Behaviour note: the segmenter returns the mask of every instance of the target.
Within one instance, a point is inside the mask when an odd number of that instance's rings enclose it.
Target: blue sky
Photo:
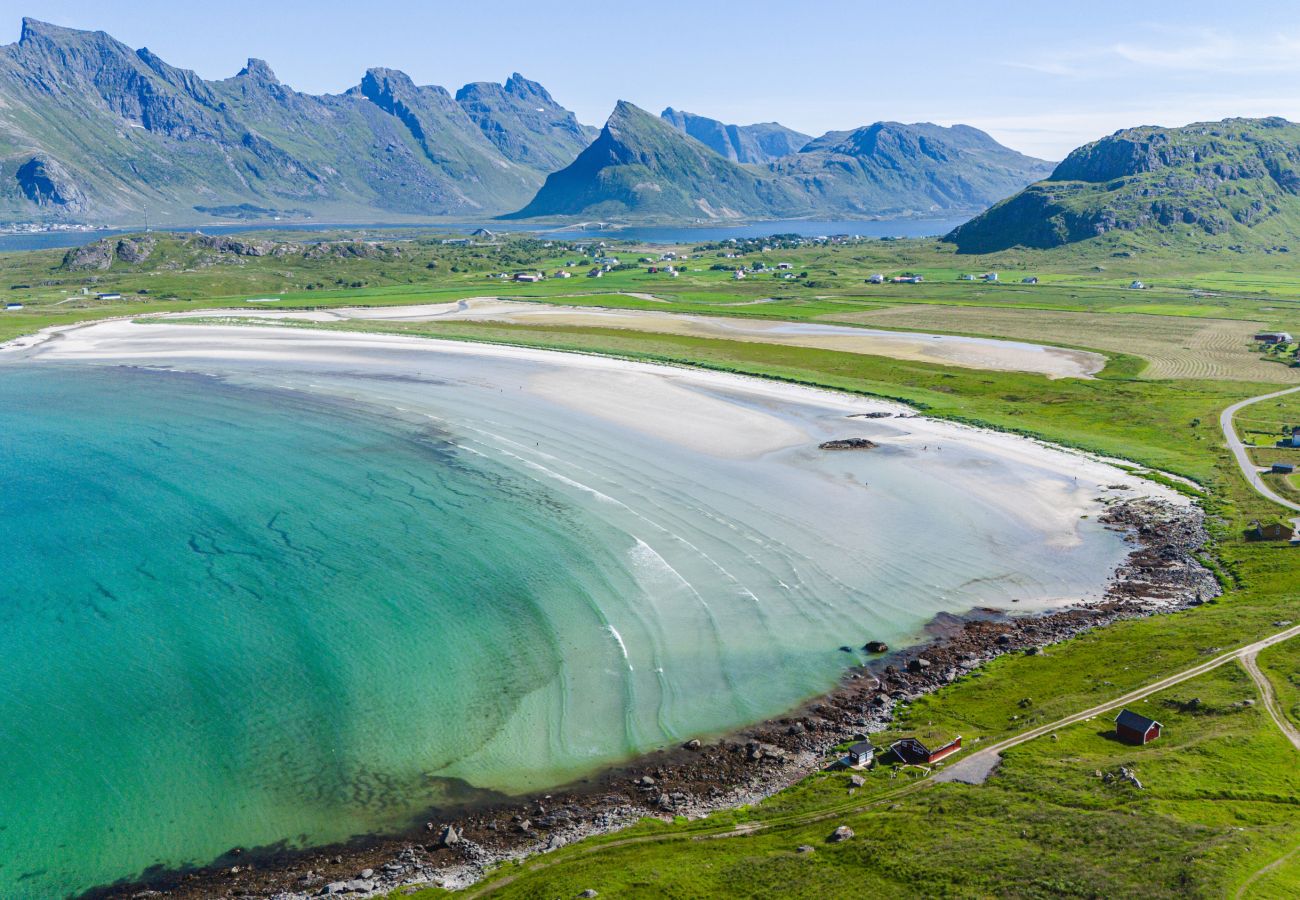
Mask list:
[[[1124,126],[1274,114],[1300,120],[1300,19],[1280,14],[1285,4],[1093,0],[1082,4],[932,0],[897,2],[660,2],[652,3],[385,0],[381,3],[223,0],[217,3],[140,0],[117,4],[86,0],[0,0],[0,43],[16,40],[23,14],[78,28],[105,30],[133,47],[147,46],[175,65],[193,69],[206,78],[228,77],[250,56],[266,58],[283,82],[307,92],[340,92],[355,84],[370,65],[406,70],[417,81],[455,88],[471,80],[502,80],[514,70],[541,82],[586,123],[601,124],[618,98],[657,112],[668,105],[737,123],[776,120],[814,135],[885,119],[974,124],[1019,150],[1055,159],[1082,143]]]

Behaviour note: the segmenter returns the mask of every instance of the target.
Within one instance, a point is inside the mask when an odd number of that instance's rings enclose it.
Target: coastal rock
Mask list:
[[[585,889],[581,893],[577,895],[581,898],[594,898],[598,896],[598,892],[593,889]]]
[[[821,443],[818,447],[823,450],[865,450],[874,449],[880,445],[866,438],[857,437],[849,438],[832,440]]]
[[[917,658],[910,661],[907,667],[910,672],[917,673],[923,672],[929,669],[932,664],[930,660],[925,658]]]
[[[870,653],[879,654],[887,652],[889,649],[888,645],[882,641],[873,640],[868,642],[864,645],[863,649]]]
[[[701,750],[702,745],[698,739],[691,739],[683,745],[684,749],[695,751]]]
[[[855,836],[855,832],[847,826],[841,825],[836,828],[829,838],[830,842],[842,842],[850,839]]]
[[[439,838],[439,846],[444,847],[452,847],[461,842],[462,838],[462,832],[453,825],[448,824],[444,827]]]

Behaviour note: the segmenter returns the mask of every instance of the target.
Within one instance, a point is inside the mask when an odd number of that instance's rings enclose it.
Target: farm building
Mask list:
[[[1271,473],[1284,474],[1291,474],[1294,472],[1295,468],[1294,464],[1282,462],[1273,462],[1270,469]]]
[[[867,279],[867,283],[876,284],[880,284],[884,283],[885,279],[882,274],[873,274]]]
[[[918,739],[910,737],[901,739],[890,745],[889,751],[895,759],[903,763],[916,765],[923,764],[933,764],[959,751],[961,747],[962,737],[958,736],[945,744],[932,750]]]
[[[1253,335],[1253,340],[1266,344],[1287,344],[1292,342],[1293,338],[1291,334],[1286,332],[1260,332]]]
[[[873,762],[876,748],[868,741],[862,741],[850,745],[846,759],[849,766],[853,768],[865,768]]]
[[[996,282],[999,280],[999,276],[997,272],[990,272],[981,275],[980,279],[987,282]]]
[[[11,302],[6,304],[5,309],[9,311],[18,311],[24,309],[24,304],[15,302]]]
[[[555,272],[552,277],[561,278],[568,278],[572,277],[571,273],[562,269]]]
[[[122,296],[120,293],[114,292],[97,293],[95,297],[99,300],[120,300]]]
[[[1133,290],[1142,290],[1146,288],[1146,285],[1142,281],[1138,280],[1133,280],[1128,287]]]
[[[1120,739],[1127,743],[1138,745],[1144,745],[1160,737],[1162,725],[1158,722],[1127,709],[1123,709],[1116,718],[1116,732]]]
[[[1289,432],[1287,436],[1277,441],[1277,446],[1282,447],[1300,447],[1300,427],[1293,426],[1289,429],[1284,429],[1284,433]]]
[[[1039,283],[1039,280],[1037,276],[1029,276],[1021,279],[1021,283],[1028,285],[1035,285]]]
[[[517,273],[512,277],[515,282],[530,283],[540,282],[544,276],[540,273]]]
[[[958,280],[965,281],[976,281],[976,276],[972,274],[967,273],[963,273],[958,276]]]
[[[587,273],[587,277],[594,278],[598,278],[603,277],[604,271],[600,268],[593,268]]]

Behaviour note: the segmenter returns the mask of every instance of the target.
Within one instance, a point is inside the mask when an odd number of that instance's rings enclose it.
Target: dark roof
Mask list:
[[[1116,726],[1127,728],[1143,734],[1154,725],[1159,727],[1160,723],[1154,720],[1124,708],[1115,719]]]
[[[862,755],[875,752],[875,747],[868,741],[862,741],[854,744],[849,747],[849,753],[853,754]]]

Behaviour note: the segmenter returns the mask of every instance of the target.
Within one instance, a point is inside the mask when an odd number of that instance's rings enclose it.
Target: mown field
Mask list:
[[[1281,511],[1248,489],[1223,445],[1217,415],[1232,402],[1295,383],[1288,346],[1267,361],[1249,337],[1257,325],[1300,332],[1300,263],[1288,255],[1198,254],[1184,259],[1156,247],[1122,251],[1107,244],[1048,253],[1011,252],[988,258],[958,257],[931,241],[876,242],[772,251],[728,260],[719,248],[679,248],[692,255],[678,279],[632,270],[518,286],[485,277],[494,270],[532,266],[551,271],[577,254],[538,243],[450,251],[435,242],[415,242],[397,259],[321,263],[261,259],[196,264],[177,250],[167,259],[181,267],[73,275],[58,272],[58,255],[0,259],[0,280],[59,282],[10,293],[27,298],[28,310],[0,314],[0,338],[83,318],[229,306],[274,293],[279,307],[400,304],[497,295],[542,302],[856,324],[1033,340],[1102,351],[1109,362],[1098,378],[1052,380],[1029,374],[980,371],[835,351],[609,328],[468,323],[344,322],[321,327],[536,346],[712,368],[903,400],[928,414],[1008,430],[1116,457],[1195,481],[1214,535],[1205,555],[1226,588],[1223,598],[1186,612],[1119,624],[1051,647],[1043,654],[1006,656],[907,708],[880,742],[919,729],[959,733],[974,747],[1081,710],[1300,621],[1300,548],[1243,539],[1250,521],[1278,518]],[[1164,737],[1144,749],[1117,743],[1105,719],[1082,722],[1011,750],[985,785],[940,784],[880,768],[852,795],[844,774],[820,773],[759,805],[690,821],[652,821],[503,868],[466,894],[508,897],[573,897],[590,888],[607,897],[797,896],[834,898],[903,891],[927,897],[1288,897],[1300,894],[1300,759],[1261,707],[1253,682],[1233,663],[1150,697],[1140,708],[1166,725]],[[1300,642],[1291,640],[1258,657],[1286,709],[1300,722]],[[1300,424],[1300,398],[1288,397],[1243,410],[1239,428],[1264,444],[1285,424]],[[88,276],[98,286],[154,283],[160,290],[109,305],[79,298],[54,306]],[[756,261],[791,262],[805,277],[789,281],[757,275],[738,282],[714,266]],[[864,278],[872,272],[923,271],[924,285],[868,285]],[[996,269],[1007,284],[956,281],[958,274]],[[852,827],[857,837],[836,845],[826,837],[840,823]],[[1137,774],[1143,788],[1113,777],[1123,766]],[[608,252],[635,259],[649,249],[615,247]],[[1140,292],[1125,287],[1135,277],[1154,285]],[[1038,286],[1017,283],[1028,273],[1041,277]]]

